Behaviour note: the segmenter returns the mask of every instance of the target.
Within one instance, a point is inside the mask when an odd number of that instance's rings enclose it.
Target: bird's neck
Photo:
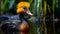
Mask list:
[[[27,19],[24,18],[24,14],[20,14],[19,16],[22,23],[22,21],[26,21],[27,23]]]

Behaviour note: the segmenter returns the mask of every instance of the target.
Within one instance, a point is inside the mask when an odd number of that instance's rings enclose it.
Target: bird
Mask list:
[[[29,34],[29,31],[30,27],[28,23],[28,20],[27,19],[31,17],[33,15],[29,9],[30,7],[30,3],[28,2],[22,1],[24,2],[19,2],[17,5],[17,11],[16,11],[20,18],[21,22],[21,24],[19,26],[20,34]]]
[[[16,7],[18,8],[16,10],[17,15],[12,15],[12,16],[9,16],[9,18],[7,17],[8,19],[7,20],[10,21],[10,23],[6,23],[2,25],[2,28],[1,29],[4,31],[5,30],[6,31],[7,29],[10,28],[10,32],[9,32],[9,30],[8,31],[9,33],[11,32],[12,33],[16,31],[19,31],[20,34],[29,34],[29,30],[30,30],[30,23],[29,23],[29,19],[30,21],[35,22],[35,21],[38,21],[38,19],[35,18],[35,17],[32,17],[33,15],[29,9],[30,8],[30,3],[28,2],[23,1],[18,3]],[[20,20],[20,23],[18,23],[19,25],[16,27],[17,22],[16,23],[13,23],[10,20],[14,21],[13,20]],[[12,25],[12,27],[8,25]],[[14,28],[12,28],[13,26]],[[15,24],[13,25],[13,24]],[[3,30],[3,29],[5,29]],[[14,31],[12,32],[12,31]],[[4,17],[5,18],[5,17]],[[32,17],[32,18],[31,17]],[[14,26],[15,26],[15,27]],[[6,33],[5,34],[6,34]]]

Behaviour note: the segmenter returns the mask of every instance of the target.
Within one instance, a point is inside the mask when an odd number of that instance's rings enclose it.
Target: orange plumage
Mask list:
[[[21,34],[30,34],[27,32],[21,32]]]
[[[26,11],[23,9],[24,7],[29,9],[30,7],[30,3],[28,2],[19,2],[17,5],[17,12],[18,14],[22,14]],[[29,26],[27,22],[23,20],[22,23],[21,25],[20,23],[19,29],[21,34],[28,34],[30,26]]]
[[[30,3],[28,2],[19,2],[17,5],[17,13],[20,14],[25,12],[23,8],[23,7],[30,8]]]
[[[28,32],[30,27],[29,26],[27,23],[22,23],[20,27],[20,31],[23,32]]]
[[[20,2],[17,4],[17,8],[26,7],[26,8],[30,8],[30,3],[28,2]]]
[[[17,11],[18,15],[19,13],[22,14],[26,11],[22,8],[18,8]]]

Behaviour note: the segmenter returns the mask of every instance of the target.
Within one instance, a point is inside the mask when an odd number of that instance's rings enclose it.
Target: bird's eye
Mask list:
[[[28,8],[24,7],[23,9],[26,11],[28,11]]]

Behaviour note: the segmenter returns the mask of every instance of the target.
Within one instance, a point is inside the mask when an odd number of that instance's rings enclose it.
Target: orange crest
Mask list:
[[[26,7],[26,8],[30,8],[30,3],[28,2],[21,2],[17,4],[17,8]]]
[[[18,11],[16,12],[21,14],[25,12],[23,8],[19,8],[16,10]]]

